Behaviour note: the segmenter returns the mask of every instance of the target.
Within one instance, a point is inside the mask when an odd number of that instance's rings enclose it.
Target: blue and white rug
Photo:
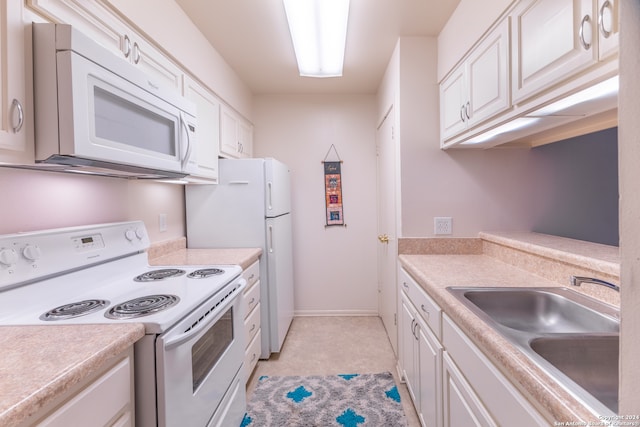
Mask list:
[[[390,427],[407,425],[398,390],[391,372],[373,374],[356,374],[325,376],[266,376],[260,377],[242,423],[242,427],[325,427],[331,426],[344,427]]]

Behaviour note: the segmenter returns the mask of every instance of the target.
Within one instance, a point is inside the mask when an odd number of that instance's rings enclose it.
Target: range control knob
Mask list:
[[[145,236],[145,231],[143,228],[139,227],[137,229],[136,227],[135,233],[136,237],[140,240],[142,240]]]
[[[0,264],[4,265],[9,266],[13,265],[17,260],[18,256],[15,250],[13,249],[7,248],[3,248],[1,249],[0,250]]]
[[[36,245],[28,245],[23,249],[22,253],[24,257],[30,261],[35,261],[37,260],[41,257],[42,253],[41,249]]]
[[[125,231],[125,238],[129,241],[133,241],[136,235],[135,231],[133,229],[129,229]]]

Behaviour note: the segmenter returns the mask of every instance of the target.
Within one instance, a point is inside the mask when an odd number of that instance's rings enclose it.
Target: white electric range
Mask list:
[[[0,236],[0,325],[106,324],[127,322],[144,323],[146,334],[134,347],[136,382],[136,426],[211,425],[239,425],[245,410],[244,382],[240,377],[243,358],[241,295],[246,283],[241,277],[241,267],[232,265],[182,266],[149,266],[146,252],[150,244],[144,224],[138,221],[19,233]]]

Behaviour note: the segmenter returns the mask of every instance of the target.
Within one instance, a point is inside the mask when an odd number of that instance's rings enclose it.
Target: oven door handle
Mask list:
[[[228,296],[224,302],[212,311],[205,315],[204,319],[197,321],[197,324],[193,325],[182,333],[176,336],[167,336],[165,337],[163,346],[165,350],[168,350],[184,343],[200,333],[203,329],[207,329],[211,324],[217,321],[219,315],[228,309],[241,294],[246,285],[246,280],[242,278],[239,281],[239,286],[235,287],[233,294]]]

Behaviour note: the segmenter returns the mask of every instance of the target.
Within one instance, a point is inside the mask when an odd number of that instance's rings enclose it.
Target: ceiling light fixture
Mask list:
[[[310,77],[337,77],[342,76],[349,8],[349,0],[283,0],[286,15],[292,39],[300,75]]]

